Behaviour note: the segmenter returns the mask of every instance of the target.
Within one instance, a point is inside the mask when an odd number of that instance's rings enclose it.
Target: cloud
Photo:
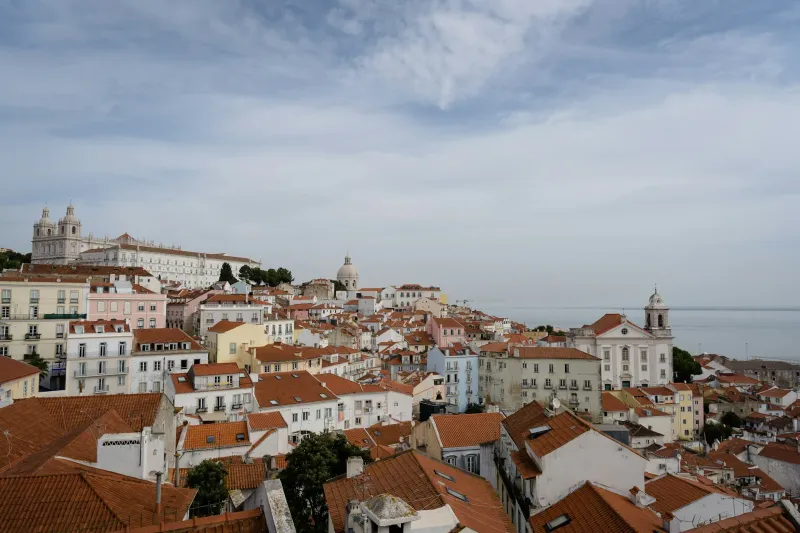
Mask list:
[[[794,303],[800,295],[783,281],[800,265],[796,252],[796,212],[800,94],[793,57],[799,43],[786,20],[797,15],[789,3],[755,9],[743,1],[708,6],[675,1],[601,3],[587,1],[410,1],[344,0],[337,2],[177,2],[167,11],[161,2],[50,2],[18,2],[0,21],[0,71],[15,82],[0,85],[0,160],[4,161],[0,213],[5,246],[28,250],[31,224],[46,201],[56,217],[71,198],[87,231],[130,234],[192,249],[255,256],[272,266],[285,264],[300,279],[333,274],[348,248],[367,285],[410,282],[438,284],[455,297],[514,304],[587,305],[640,301],[656,280],[674,303]]]

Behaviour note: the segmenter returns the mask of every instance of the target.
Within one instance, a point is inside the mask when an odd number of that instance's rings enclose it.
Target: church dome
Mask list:
[[[338,271],[337,276],[337,280],[342,281],[346,279],[358,279],[358,272],[355,266],[351,264],[351,259],[348,254],[345,258],[345,262]]]
[[[45,207],[42,212],[42,215],[39,224],[43,226],[51,226],[54,224],[50,221],[49,216],[49,208]]]
[[[74,213],[74,206],[70,203],[68,207],[67,208],[66,216],[62,219],[63,222],[68,223],[77,223],[78,221]]]
[[[655,309],[668,309],[662,297],[656,289],[649,299],[648,308]]]

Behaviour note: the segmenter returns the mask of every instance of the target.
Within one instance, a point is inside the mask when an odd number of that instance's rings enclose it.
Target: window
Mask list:
[[[629,365],[622,365],[622,368],[623,372],[629,372]]]
[[[545,380],[545,388],[552,388],[552,382],[549,378]]]
[[[642,364],[641,369],[643,372],[647,372],[648,369],[647,365],[643,365]]]
[[[567,386],[567,380],[565,379],[560,379],[559,382],[559,387],[565,389]]]
[[[180,368],[183,369],[187,369],[188,367],[188,360],[184,359],[182,359],[180,363]]]
[[[160,361],[154,361],[153,364],[153,370],[156,371],[160,371],[162,366],[162,362]]]
[[[146,361],[142,361],[139,365],[139,371],[142,372],[146,372],[147,370],[147,363]]]
[[[640,350],[640,358],[642,362],[647,362],[648,358],[647,348],[644,348]]]
[[[316,412],[316,419],[319,420],[321,419],[322,410],[321,409],[317,409]]]
[[[302,420],[305,421],[309,421],[310,419],[310,412],[308,411],[304,411],[302,414]]]
[[[296,362],[292,362],[292,370],[297,370],[298,368],[298,363]]]
[[[479,460],[478,455],[471,454],[466,456],[466,466],[468,471],[475,474],[479,474]]]
[[[664,353],[660,354],[660,362],[662,363],[666,363],[666,357]],[[774,376],[774,373],[773,374]]]
[[[217,375],[218,376],[214,376],[214,383],[215,385],[219,385],[221,382],[221,376]]]
[[[117,301],[113,301],[111,302],[110,303],[110,311],[114,313],[118,312],[118,303]]]
[[[146,393],[147,391],[147,386],[146,382],[140,382],[138,385],[138,392],[141,393]]]
[[[156,328],[156,319],[154,318],[150,318],[149,321],[149,326],[151,329]]]
[[[572,381],[571,379],[570,387],[574,389],[577,389],[578,387],[578,381],[574,379]]]
[[[100,312],[105,312],[105,302],[103,301],[98,301],[97,304],[97,311]]]
[[[226,378],[226,382],[228,386],[232,386],[233,384],[233,376],[231,375],[227,375]]]
[[[107,355],[107,343],[103,342],[102,341],[99,345],[99,356],[103,357]]]
[[[569,373],[569,364],[565,364],[564,367],[565,365],[565,373]]]
[[[250,404],[251,402],[251,395],[248,393],[244,393],[243,396],[244,404]]]
[[[206,408],[206,399],[204,398],[198,398],[197,401],[197,409],[200,410],[205,410]]]
[[[332,408],[325,408],[325,412],[324,410],[325,416],[327,418],[331,418],[332,416]]]
[[[280,370],[280,365],[278,364],[274,364],[273,367],[274,372],[279,372]]]
[[[591,389],[591,381],[589,380],[585,380],[584,383],[584,389],[589,390]]]
[[[665,369],[661,369],[660,372],[660,377],[662,378],[666,378],[666,371]]]
[[[623,347],[622,350],[622,361],[626,362],[629,361],[629,348],[627,347]]]
[[[118,386],[125,386],[126,376],[118,376]]]
[[[236,354],[237,348],[237,346],[235,342],[229,344],[229,354],[233,355]]]
[[[126,361],[122,360],[119,360],[118,363],[118,371],[121,372],[125,372],[126,370]]]
[[[137,328],[141,329],[144,328],[144,320],[143,318],[139,318],[138,320],[137,318]]]
[[[609,361],[610,359],[610,349],[605,349],[603,350],[604,360]]]
[[[298,422],[298,415],[297,413],[293,413],[292,416],[292,422]]]
[[[126,315],[130,315],[131,313],[131,302],[127,302],[126,300],[123,305],[123,313]]]
[[[150,304],[150,306],[149,308],[151,312],[156,312],[157,310],[157,304]]]
[[[85,357],[86,355],[86,345],[85,343],[81,343],[79,344],[78,357]]]
[[[126,342],[122,341],[123,342],[119,342],[118,349],[118,355],[122,356],[126,355],[127,347],[127,346]]]
[[[555,365],[551,364],[549,366],[549,373],[554,373],[554,366]]]
[[[6,304],[11,303],[11,289],[3,289],[0,293],[0,298],[2,302],[2,303]],[[59,291],[59,298],[63,298],[63,295],[62,297],[64,291]]]
[[[159,381],[153,381],[152,393],[153,392],[161,392],[161,382]]]
[[[137,310],[140,312],[144,312],[145,310],[145,306],[143,302],[138,302],[137,306]]]

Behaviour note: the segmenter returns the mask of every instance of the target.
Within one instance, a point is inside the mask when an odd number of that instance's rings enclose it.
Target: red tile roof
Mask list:
[[[175,328],[154,328],[150,329],[139,329],[134,331],[134,343],[138,352],[140,345],[145,344],[180,343],[189,343],[191,350],[200,351],[204,349],[198,342],[182,330]]]
[[[547,533],[546,523],[562,515],[567,515],[571,521],[566,525],[559,527],[557,531],[561,533],[655,533],[663,531],[660,518],[650,509],[638,507],[626,497],[594,484],[587,482],[561,500],[528,519],[533,533]]]
[[[672,513],[708,495],[718,491],[714,490],[695,481],[682,477],[670,474],[666,474],[658,478],[646,482],[645,489],[646,493],[657,499],[650,507],[658,513],[668,512]]]
[[[244,322],[235,322],[227,320],[220,320],[208,329],[209,332],[220,333],[225,333],[245,324]]]
[[[21,361],[18,361],[9,357],[2,356],[4,357],[0,357],[0,384],[18,380],[39,374],[39,369]]]
[[[760,509],[699,527],[687,530],[686,533],[790,533],[797,531],[791,522],[783,516],[781,507],[778,506],[766,509]]]
[[[133,522],[144,525],[157,523],[165,516],[184,516],[197,491],[164,485],[162,489],[162,517],[155,514],[155,483],[75,464],[70,471],[66,466],[62,473],[45,475],[0,477],[0,521],[3,533],[53,533],[87,531],[98,532],[109,532],[121,529]]]
[[[611,412],[622,411],[628,412],[629,406],[627,405],[610,391],[602,391],[602,407],[603,411]]]
[[[757,454],[762,457],[766,457],[771,459],[794,464],[800,464],[800,454],[797,450],[797,447],[778,443],[769,443]]]
[[[417,511],[437,509],[449,504],[460,525],[484,533],[514,533],[515,529],[507,515],[497,494],[486,480],[450,465],[434,460],[414,450],[410,450],[367,465],[362,475],[354,478],[338,478],[325,484],[324,491],[334,532],[341,533],[345,532],[344,521],[345,507],[351,499],[366,500],[376,495],[387,493],[402,499]],[[447,488],[466,496],[466,502],[450,494]],[[450,480],[436,473],[443,473],[455,481]]]
[[[520,474],[523,479],[528,479],[539,476],[542,472],[540,470],[527,453],[527,450],[518,450],[510,454],[511,458]]]
[[[121,530],[115,533],[246,533],[268,533],[266,522],[261,508],[205,517],[195,517],[190,520],[164,523],[157,526],[150,526]]]
[[[387,446],[400,444],[402,442],[407,442],[412,430],[412,423],[409,421],[401,422],[383,425],[379,423],[369,427],[367,431],[372,439],[377,444]]]
[[[246,422],[225,422],[209,424],[193,425],[186,426],[186,435],[183,445],[183,450],[191,450],[214,449],[227,447],[250,446],[250,441],[248,428]],[[209,441],[213,436],[213,441]]]
[[[561,447],[581,435],[591,430],[591,426],[568,411],[549,418],[543,424],[549,426],[550,430],[534,438],[527,441],[531,449],[538,457],[542,457]]]
[[[244,373],[244,371],[239,368],[237,364],[233,362],[227,363],[219,363],[197,364],[192,365],[191,372],[196,376],[203,376],[224,375]]]
[[[525,441],[528,435],[528,429],[545,424],[548,418],[543,406],[536,402],[531,402],[504,419],[502,425],[515,443],[518,449],[523,450],[525,447]]]
[[[558,359],[581,360],[599,360],[599,359],[587,353],[581,351],[574,348],[562,347],[526,346],[514,347],[514,355],[522,359]]]
[[[504,417],[501,413],[480,413],[474,414],[433,415],[430,419],[436,429],[442,448],[478,446],[482,444],[499,440],[501,423]]]
[[[259,381],[254,384],[254,391],[257,402],[262,409],[268,409],[274,407],[306,403],[335,400],[339,397],[331,390],[322,386],[325,376],[320,376],[319,380],[314,376],[304,370],[296,372],[290,372],[263,374],[259,375]]]
[[[262,431],[275,428],[289,427],[280,412],[266,412],[264,413],[251,413],[246,416],[252,431]]]

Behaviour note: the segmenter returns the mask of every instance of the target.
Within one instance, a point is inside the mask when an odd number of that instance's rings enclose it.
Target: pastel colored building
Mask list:
[[[210,327],[207,333],[206,344],[208,348],[210,361],[217,363],[225,363],[234,362],[241,368],[250,368],[251,348],[266,346],[268,342],[268,336],[262,325],[223,320]]]
[[[7,405],[15,400],[36,396],[38,395],[39,387],[39,370],[29,364],[6,357],[0,357],[0,407]]]
[[[427,331],[433,338],[438,347],[446,347],[456,343],[466,343],[466,335],[465,326],[457,320],[452,318],[443,318],[431,317],[427,324]]]
[[[92,282],[87,298],[87,320],[93,321],[100,320],[122,320],[127,322],[132,329],[157,328],[166,328],[167,295],[156,293],[140,285],[126,281],[115,281],[113,282]]]
[[[479,404],[479,355],[472,352],[467,348],[434,348],[427,353],[427,371],[437,373],[445,378],[445,399],[448,405],[448,410],[460,413],[464,412],[470,404]]]
[[[171,328],[178,328],[190,334],[196,334],[200,329],[200,305],[215,294],[222,294],[223,290],[196,289],[198,290],[183,290],[169,294],[167,308],[166,327]]]

